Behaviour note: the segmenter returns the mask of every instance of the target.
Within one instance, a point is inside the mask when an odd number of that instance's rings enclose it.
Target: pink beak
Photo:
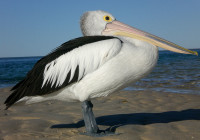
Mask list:
[[[171,51],[180,53],[189,54],[197,55],[199,54],[195,51],[192,51],[184,48],[180,46],[166,40],[151,34],[135,28],[125,24],[115,20],[106,25],[106,29],[102,32],[102,35],[109,35],[120,36],[124,36],[140,40],[147,42],[154,45]]]

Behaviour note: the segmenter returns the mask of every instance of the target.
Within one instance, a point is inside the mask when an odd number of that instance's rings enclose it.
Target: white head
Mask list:
[[[114,16],[113,17],[110,13],[103,11],[100,10],[96,11],[91,11],[84,13],[81,19],[80,23],[82,32],[84,36],[104,35],[111,36],[116,36],[120,38],[122,36],[123,36],[140,40],[144,41],[159,47],[172,51],[180,53],[191,54],[198,55],[198,53],[194,51],[189,50],[182,47],[166,40],[146,32],[140,30],[133,27],[127,25],[116,20]]]
[[[116,19],[109,13],[104,11],[99,10],[97,11],[91,11],[87,12],[82,15],[80,23],[82,32],[84,36],[103,35],[102,34],[102,32],[105,28],[107,24],[107,23],[111,22]]]

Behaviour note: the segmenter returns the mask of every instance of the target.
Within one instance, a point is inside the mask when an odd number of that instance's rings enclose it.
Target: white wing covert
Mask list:
[[[78,81],[84,77],[86,75],[94,71],[100,67],[105,63],[111,59],[116,55],[118,54],[121,49],[122,45],[120,40],[116,38],[105,40],[86,44],[75,49],[62,55],[56,59],[52,61],[45,66],[43,77],[44,78],[43,82],[42,87],[46,84],[51,84],[51,86],[60,87],[65,81],[69,73],[70,73],[70,78],[68,82],[70,82],[73,78],[76,70],[78,67]]]

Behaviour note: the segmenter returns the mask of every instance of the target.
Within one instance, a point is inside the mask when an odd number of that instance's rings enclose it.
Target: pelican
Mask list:
[[[93,105],[92,104],[91,99],[108,95],[118,90],[120,90],[137,81],[150,73],[157,63],[158,57],[158,47],[160,47],[174,52],[188,54],[198,55],[197,52],[189,50],[166,40],[151,34],[127,25],[121,22],[116,20],[114,16],[107,12],[99,10],[97,11],[90,11],[83,14],[80,21],[81,30],[84,36],[69,41],[63,44],[39,60],[27,74],[25,78],[13,87],[11,95],[6,99],[5,104],[7,109],[14,104],[22,102],[26,104],[36,103],[49,100],[74,101],[78,101],[82,102],[82,112],[86,130],[85,135],[98,136],[112,135],[114,132],[100,130],[97,125],[92,109]]]

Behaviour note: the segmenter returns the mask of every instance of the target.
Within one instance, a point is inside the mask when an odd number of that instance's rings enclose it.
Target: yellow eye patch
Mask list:
[[[108,22],[111,22],[112,20],[112,18],[110,16],[106,15],[105,17],[104,15],[104,20]]]

